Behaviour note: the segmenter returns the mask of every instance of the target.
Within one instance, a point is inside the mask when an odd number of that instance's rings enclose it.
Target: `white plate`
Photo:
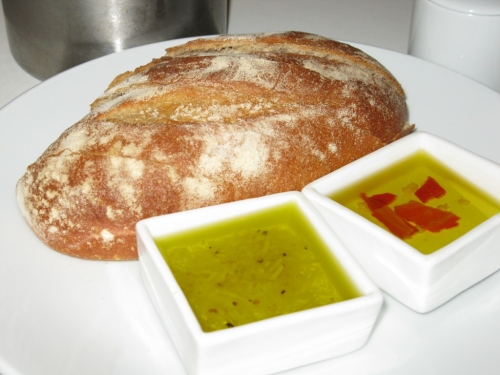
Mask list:
[[[152,374],[185,375],[184,369],[148,298],[141,281],[137,262],[96,262],[74,259],[46,248],[32,233],[21,217],[15,200],[14,187],[28,164],[34,161],[62,131],[85,115],[91,103],[117,74],[136,67],[162,55],[165,48],[180,42],[170,41],[129,50],[92,61],[47,80],[12,102],[0,111],[0,303],[0,371],[1,375],[32,374],[49,375]],[[482,374],[496,374],[498,370],[498,349],[500,345],[500,273],[498,272],[429,314],[418,314],[387,296],[378,321],[366,346],[348,355],[285,372],[290,375],[339,374]],[[492,160],[500,163],[500,95],[493,91],[455,73],[408,56],[372,47],[356,45],[383,63],[402,84],[407,93],[411,121],[420,129],[439,135]]]

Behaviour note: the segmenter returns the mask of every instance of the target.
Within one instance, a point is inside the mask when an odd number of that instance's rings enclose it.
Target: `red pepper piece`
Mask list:
[[[370,197],[366,196],[366,194],[361,192],[361,196],[365,202],[372,211],[381,207],[386,206],[390,204],[395,200],[397,196],[391,193],[376,194]]]
[[[414,234],[418,232],[418,229],[409,223],[394,212],[389,206],[384,206],[372,211],[372,215],[386,226],[391,233],[402,239],[410,238]]]
[[[431,232],[438,232],[443,229],[449,229],[458,226],[459,217],[453,213],[439,209],[427,206],[417,201],[409,201],[409,202],[394,208],[397,215],[406,220],[414,223]]]
[[[414,234],[418,232],[418,229],[399,216],[388,206],[396,197],[395,195],[390,193],[375,195],[369,198],[365,193],[361,193],[361,196],[371,210],[373,216],[384,225],[385,225],[390,232],[402,239],[410,238]]]
[[[432,177],[428,177],[424,184],[416,191],[415,190],[415,194],[421,202],[426,203],[430,200],[434,198],[440,198],[446,194],[446,192]]]

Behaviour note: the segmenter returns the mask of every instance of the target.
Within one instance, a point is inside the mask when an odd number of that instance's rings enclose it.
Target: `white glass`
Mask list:
[[[471,78],[500,93],[500,0],[415,0],[410,31],[409,54],[440,65]]]

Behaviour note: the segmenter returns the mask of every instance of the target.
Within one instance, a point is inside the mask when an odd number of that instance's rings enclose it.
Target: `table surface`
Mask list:
[[[229,0],[228,34],[292,30],[310,32],[340,40],[365,44],[383,48],[407,54],[408,39],[409,34],[413,0]],[[16,63],[9,49],[4,17],[0,6],[0,108],[15,98],[41,82],[27,73]]]

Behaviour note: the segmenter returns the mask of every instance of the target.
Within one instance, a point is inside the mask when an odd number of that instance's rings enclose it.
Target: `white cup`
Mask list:
[[[443,66],[475,80],[500,93],[500,0],[415,0],[410,31],[409,54]]]

